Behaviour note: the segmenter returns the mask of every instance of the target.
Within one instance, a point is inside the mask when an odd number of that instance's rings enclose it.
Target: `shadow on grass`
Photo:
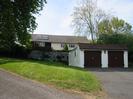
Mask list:
[[[0,65],[9,63],[22,62],[21,60],[16,60],[9,58],[0,58]]]
[[[73,69],[84,71],[88,71],[87,70],[82,68],[71,66],[69,66],[65,64],[58,62],[47,61],[41,60],[25,59],[21,59],[11,58],[7,58],[3,57],[5,58],[1,57],[0,60],[0,65],[4,64],[13,63],[20,62],[20,64],[24,62],[35,63],[42,65],[47,65],[53,67],[60,67],[64,68]]]
[[[43,60],[33,60],[30,59],[26,60],[26,61],[34,63],[37,63],[42,65],[46,65],[54,67],[61,67],[65,68],[74,69],[78,70],[87,71],[86,69],[78,67],[70,66],[67,65],[63,63],[59,62],[55,62]]]

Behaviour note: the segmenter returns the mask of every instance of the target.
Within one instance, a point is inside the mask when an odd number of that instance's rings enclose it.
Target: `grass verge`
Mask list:
[[[23,60],[7,58],[0,58],[0,68],[2,68],[9,71],[13,72],[25,77],[30,78],[28,79],[36,80],[45,84],[52,85],[56,87],[62,88],[65,89],[70,89],[78,91],[89,92],[97,92],[101,90],[101,87],[99,82],[93,74],[83,69],[71,67],[68,66],[60,63],[48,62],[41,61],[27,60]]]

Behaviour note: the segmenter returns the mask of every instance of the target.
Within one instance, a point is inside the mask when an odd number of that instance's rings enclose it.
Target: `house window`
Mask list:
[[[39,42],[39,47],[45,47],[45,43],[41,42]]]
[[[74,48],[75,46],[75,44],[69,44],[69,47]]]
[[[64,48],[65,46],[65,44],[61,44],[61,47]]]

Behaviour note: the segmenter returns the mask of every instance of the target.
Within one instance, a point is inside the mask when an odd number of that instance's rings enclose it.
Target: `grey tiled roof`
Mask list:
[[[103,44],[105,45],[101,44],[85,44],[79,43],[79,48],[83,50],[128,50],[127,46],[126,45],[112,44]]]
[[[32,41],[36,41],[47,42],[62,43],[89,43],[89,41],[86,37],[72,36],[61,36],[57,35],[59,36],[55,35],[51,35],[37,34],[32,34]]]

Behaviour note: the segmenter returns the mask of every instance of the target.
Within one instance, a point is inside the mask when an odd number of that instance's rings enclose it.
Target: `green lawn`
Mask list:
[[[60,63],[48,62],[41,61],[27,60],[22,60],[7,58],[0,58],[0,68],[6,69],[7,70],[18,74],[31,79],[36,80],[43,83],[48,85],[52,85],[58,88],[70,89],[87,92],[96,92],[101,90],[101,87],[99,82],[93,74],[89,72],[79,68],[69,67]]]

